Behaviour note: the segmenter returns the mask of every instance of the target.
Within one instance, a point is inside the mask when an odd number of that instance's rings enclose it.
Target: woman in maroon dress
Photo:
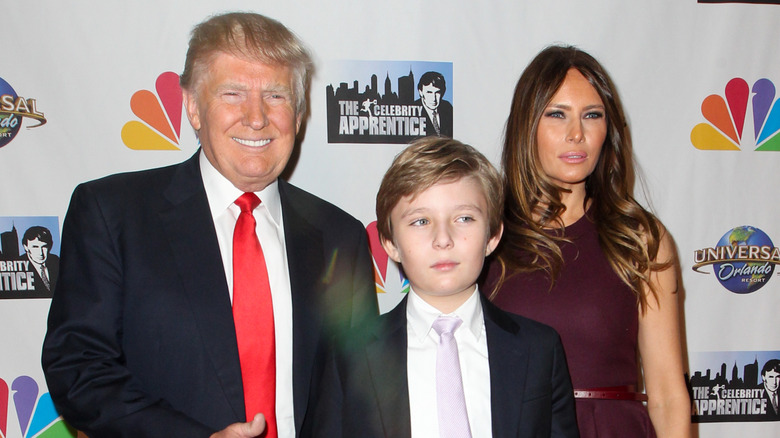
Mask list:
[[[507,125],[502,160],[507,186],[504,239],[497,259],[492,262],[483,289],[502,308],[549,324],[561,333],[577,398],[578,423],[583,437],[690,437],[690,403],[684,380],[679,323],[677,285],[672,240],[658,220],[635,201],[632,195],[633,166],[630,135],[616,89],[603,67],[591,56],[577,48],[552,46],[544,50],[526,67],[517,84]],[[646,395],[637,391],[640,358]]]

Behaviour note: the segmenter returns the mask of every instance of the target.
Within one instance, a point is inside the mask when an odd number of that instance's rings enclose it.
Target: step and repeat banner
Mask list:
[[[774,437],[780,435],[778,417],[771,418],[767,393],[777,389],[777,380],[765,378],[780,361],[780,282],[774,269],[780,261],[780,192],[780,107],[777,90],[780,80],[780,6],[767,1],[731,2],[685,0],[497,1],[438,0],[381,2],[348,0],[279,2],[266,1],[146,0],[130,2],[2,2],[3,32],[0,47],[0,381],[0,437],[74,437],[52,406],[39,361],[52,285],[56,283],[61,227],[72,191],[78,183],[114,173],[183,162],[198,149],[197,139],[183,114],[179,83],[191,27],[216,12],[252,10],[282,21],[309,45],[317,64],[310,94],[310,115],[286,176],[295,184],[338,205],[362,221],[376,244],[374,198],[385,169],[409,140],[438,131],[477,147],[498,166],[504,126],[516,80],[530,59],[547,44],[573,44],[589,52],[606,66],[619,88],[633,134],[638,170],[637,198],[659,216],[674,237],[679,256],[687,369],[698,432],[700,437]],[[380,310],[391,309],[409,288],[394,262],[372,244]],[[435,79],[443,92],[439,105],[440,123],[434,127],[423,108],[419,88]]]

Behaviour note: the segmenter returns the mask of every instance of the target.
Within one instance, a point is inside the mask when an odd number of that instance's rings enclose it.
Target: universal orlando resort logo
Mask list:
[[[46,123],[47,121],[43,113],[37,110],[37,99],[20,97],[13,88],[4,80],[0,77],[0,148],[5,146],[13,140],[19,132],[22,124],[21,119],[25,117],[31,118],[39,123],[27,127],[28,129],[38,127]]]
[[[758,228],[751,226],[739,226],[725,233],[714,247],[699,249],[694,252],[694,261],[693,270],[700,273],[707,274],[699,269],[712,264],[714,273],[722,286],[734,293],[745,294],[755,292],[766,284],[773,274],[775,265],[780,263],[780,248],[775,247],[768,235]]]

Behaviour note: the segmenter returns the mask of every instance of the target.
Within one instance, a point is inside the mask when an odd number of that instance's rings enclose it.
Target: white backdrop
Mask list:
[[[762,77],[780,85],[780,57],[775,46],[780,39],[780,5],[697,4],[694,0],[490,1],[445,0],[377,2],[352,0],[279,2],[263,1],[146,0],[130,2],[79,1],[61,2],[14,2],[3,0],[0,77],[25,99],[33,99],[48,123],[31,129],[35,119],[24,117],[21,130],[0,151],[0,217],[58,217],[61,225],[72,190],[80,182],[117,172],[154,167],[184,161],[198,148],[186,119],[181,125],[180,151],[132,150],[125,145],[120,134],[125,123],[139,119],[130,109],[130,97],[140,89],[154,90],[154,82],[163,71],[181,72],[191,27],[211,14],[231,10],[253,10],[280,20],[307,42],[315,56],[318,72],[312,83],[309,120],[290,181],[338,205],[367,224],[375,220],[373,202],[381,177],[402,144],[327,144],[325,87],[358,79],[363,87],[369,78],[327,76],[343,61],[403,62],[426,61],[452,63],[451,93],[454,110],[454,137],[478,148],[498,165],[502,135],[515,83],[522,69],[539,50],[552,43],[574,44],[591,53],[608,68],[620,91],[633,133],[636,155],[646,190],[636,193],[664,222],[678,245],[684,289],[685,327],[691,374],[720,371],[721,359],[742,376],[742,356],[757,357],[759,371],[765,357],[780,358],[780,339],[775,328],[780,298],[780,280],[765,277],[766,285],[753,293],[733,293],[719,283],[709,266],[693,272],[694,251],[715,246],[727,231],[746,224],[761,230],[771,239],[780,240],[780,224],[777,220],[780,152],[755,152],[752,111],[749,105],[744,131],[735,151],[705,150],[694,147],[690,136],[694,126],[707,122],[700,107],[709,94],[723,95],[731,78],[742,78],[751,86]],[[39,386],[38,397],[46,392],[39,359],[49,299],[5,299],[0,301],[0,378],[10,387],[21,376],[30,376]],[[778,436],[780,422],[741,421],[735,416],[732,421],[700,424],[701,437]],[[12,390],[7,402],[0,398],[0,408],[7,410],[7,437],[22,437],[28,429]],[[379,299],[384,312],[401,298],[398,286],[388,278],[387,290]],[[43,426],[42,436],[65,436]],[[377,70],[381,83],[386,72]]]

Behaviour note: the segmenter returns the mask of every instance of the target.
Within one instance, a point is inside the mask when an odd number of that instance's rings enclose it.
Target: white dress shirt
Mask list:
[[[255,193],[262,202],[253,212],[256,222],[256,230],[266,262],[273,304],[276,352],[276,413],[279,438],[295,438],[292,367],[292,311],[291,290],[284,235],[282,210],[277,180],[261,191]],[[202,177],[216,231],[231,301],[233,290],[233,232],[241,209],[233,203],[243,193],[214,168],[201,150],[199,160]]]
[[[411,421],[411,438],[424,438],[439,437],[439,431],[436,394],[436,355],[439,337],[432,327],[434,320],[444,314],[426,302],[410,289],[407,305],[407,368]],[[486,336],[483,312],[478,290],[475,290],[471,297],[455,311],[446,315],[459,317],[463,322],[454,335],[457,342],[466,404],[472,437],[492,437],[492,424],[490,394],[490,374]]]

